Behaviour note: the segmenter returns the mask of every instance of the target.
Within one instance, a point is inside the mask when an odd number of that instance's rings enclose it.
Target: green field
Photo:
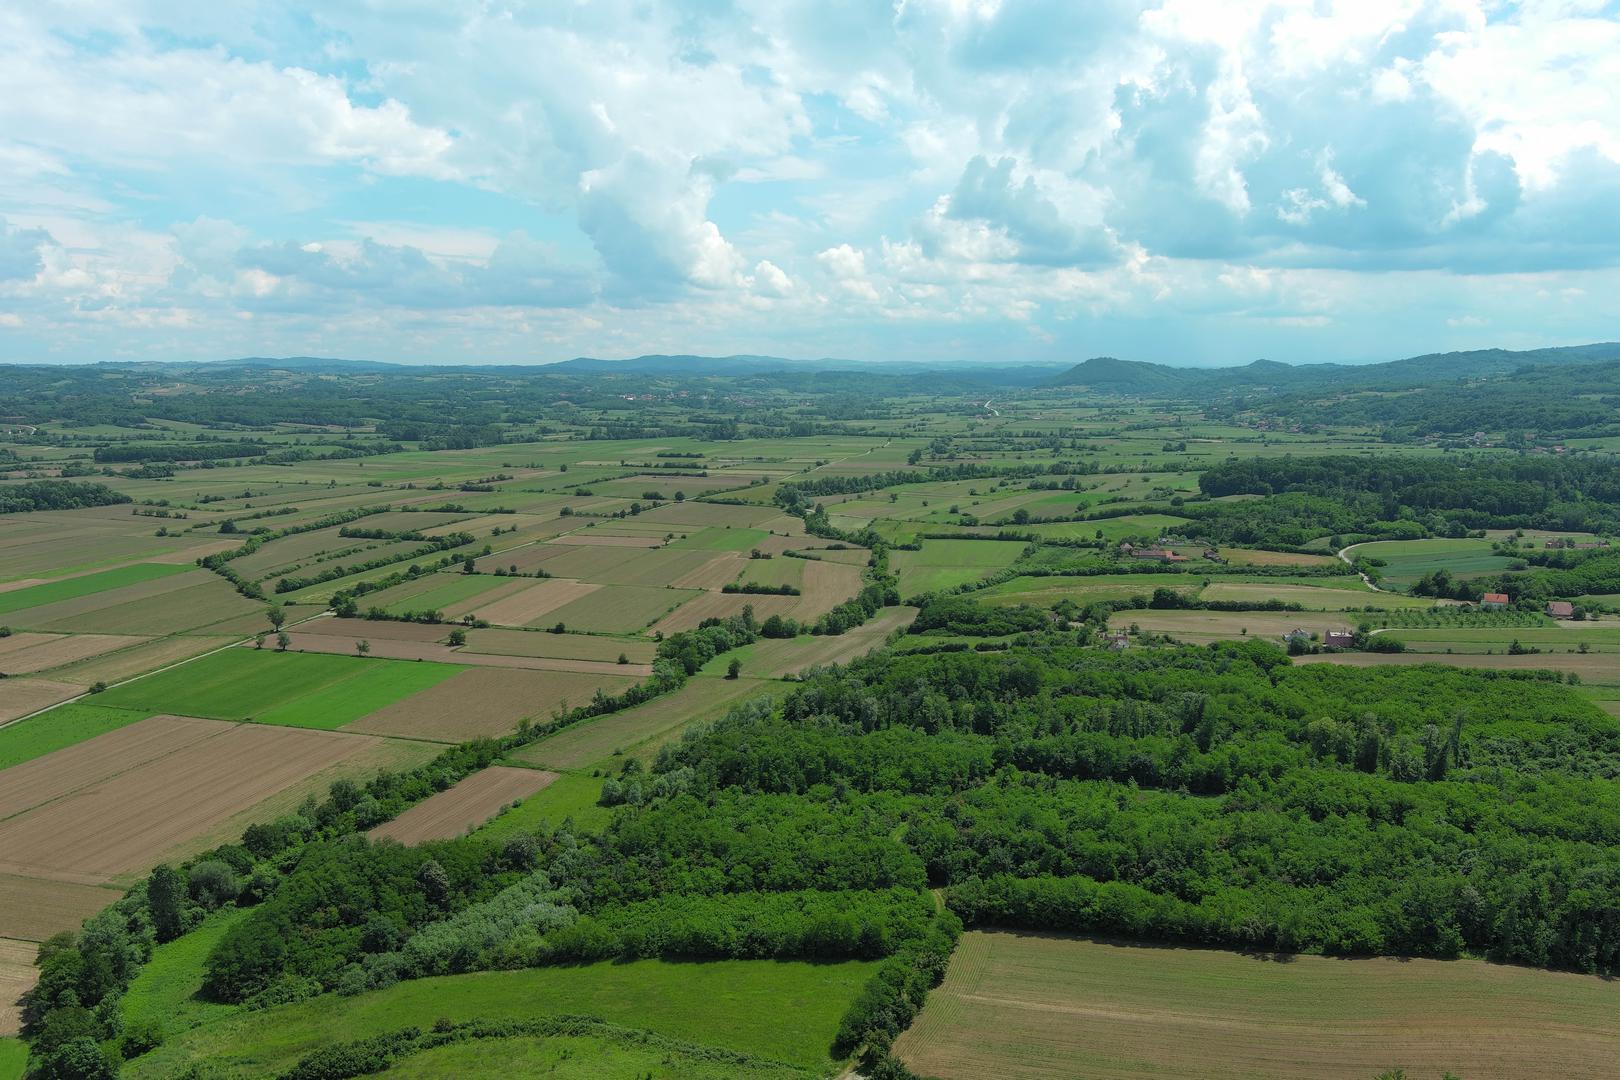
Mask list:
[[[708,527],[671,542],[668,547],[678,549],[692,549],[714,551],[735,551],[748,550],[767,538],[769,534],[766,530],[744,527]]]
[[[121,1014],[124,1025],[155,1024],[162,1030],[166,1038],[210,1020],[217,1019],[234,1011],[232,1006],[209,1002],[197,996],[202,985],[204,964],[210,952],[232,925],[250,913],[247,908],[227,908],[214,914],[184,936],[155,947],[149,960],[130,985],[121,1003]]]
[[[284,725],[329,729],[341,726],[466,670],[465,666],[238,648],[220,652],[108,691],[97,703],[127,709],[233,720],[255,719]]]
[[[410,1056],[378,1075],[386,1080],[439,1080],[449,1077],[496,1076],[525,1077],[564,1077],[570,1080],[646,1080],[649,1076],[667,1080],[778,1080],[817,1075],[812,1071],[788,1065],[772,1065],[761,1059],[746,1065],[731,1061],[715,1061],[701,1050],[686,1052],[666,1046],[644,1045],[634,1035],[616,1039],[597,1037],[565,1037],[489,1039],[452,1044]]]
[[[0,728],[0,771],[146,718],[152,711],[112,708],[76,702],[62,705],[28,719]]]
[[[0,1037],[0,1080],[19,1080],[24,1074],[29,1055],[27,1045],[18,1039],[10,1037]]]
[[[1448,570],[1454,577],[1463,578],[1507,570],[1514,560],[1493,553],[1491,541],[1482,539],[1449,539],[1441,538],[1403,541],[1382,541],[1357,545],[1350,551],[1353,556],[1383,560],[1386,565],[1378,569],[1388,587],[1408,588],[1420,578],[1441,569]]]
[[[194,569],[190,565],[178,564],[137,563],[115,569],[22,588],[0,593],[0,615],[30,608],[105,592]]]
[[[450,606],[470,599],[506,583],[508,579],[479,574],[436,574],[434,584],[426,590],[388,604],[385,609],[391,614],[400,615],[410,612],[425,611],[442,611]]]
[[[899,586],[902,596],[908,597],[950,588],[978,580],[1016,560],[1024,550],[1024,544],[1004,541],[966,540],[924,540],[920,551],[897,551],[890,557],[899,577]]]
[[[840,1016],[875,965],[864,961],[829,963],[738,961],[682,963],[635,961],[427,978],[352,997],[325,996],[297,1004],[254,1011],[237,1011],[181,1034],[125,1068],[126,1078],[167,1077],[201,1057],[252,1078],[276,1075],[317,1046],[416,1025],[426,1029],[441,1017],[457,1021],[531,1018],[560,1014],[588,1015],[680,1039],[758,1055],[813,1069],[830,1070],[828,1049]]]

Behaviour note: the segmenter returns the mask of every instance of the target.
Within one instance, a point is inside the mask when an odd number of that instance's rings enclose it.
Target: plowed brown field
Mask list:
[[[507,804],[527,797],[544,788],[557,778],[558,773],[522,768],[491,766],[464,779],[453,786],[408,809],[398,817],[372,830],[368,835],[373,839],[393,839],[408,845],[430,840],[454,838],[485,821]]]

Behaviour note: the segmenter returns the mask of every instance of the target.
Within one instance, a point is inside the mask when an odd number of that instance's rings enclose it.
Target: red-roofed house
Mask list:
[[[1481,607],[1488,609],[1496,609],[1503,608],[1509,605],[1510,599],[1508,595],[1504,593],[1487,592],[1482,596]]]
[[[1325,647],[1343,649],[1353,649],[1355,644],[1355,636],[1353,632],[1344,630],[1326,630],[1323,635],[1323,643]]]
[[[1547,616],[1557,619],[1571,619],[1574,615],[1573,603],[1566,601],[1549,601],[1546,605],[1545,612]]]

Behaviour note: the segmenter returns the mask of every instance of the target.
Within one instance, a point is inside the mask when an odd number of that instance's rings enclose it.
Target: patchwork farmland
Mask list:
[[[380,1075],[735,1076],[1052,1076],[1407,1076],[1601,1075],[1614,1031],[1614,762],[1620,759],[1620,577],[1604,577],[1612,520],[1584,450],[1559,458],[1392,446],[1370,426],[1315,423],[1290,432],[1203,408],[1043,386],[1015,393],[855,393],[829,418],[818,379],[698,380],[602,396],[595,377],[541,395],[481,372],[433,372],[432,391],[460,416],[463,380],[494,380],[488,422],[445,430],[420,415],[258,421],[303,379],[225,407],[252,437],[240,457],[203,467],[225,435],[196,421],[44,427],[0,443],[0,496],[38,483],[89,504],[0,515],[0,999],[0,1074],[14,1048],[40,1070],[72,1027],[125,1076],[306,1074],[386,1045]],[[1565,470],[1556,517],[1521,530],[1496,510],[1434,506],[1455,470]],[[1462,586],[1513,590],[1508,604],[1413,592],[1441,570]],[[182,379],[139,400],[195,396]],[[1381,459],[1400,475],[1357,473]]]

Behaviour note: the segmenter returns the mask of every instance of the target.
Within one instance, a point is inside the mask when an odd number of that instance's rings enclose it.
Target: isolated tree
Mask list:
[[[262,649],[264,645],[267,635],[263,632],[258,632],[254,638],[254,645],[255,649]]]
[[[184,905],[187,893],[187,883],[174,868],[163,863],[153,870],[148,881],[147,896],[154,930],[158,943],[166,942],[181,936],[185,931]]]
[[[732,658],[728,665],[726,678],[732,680],[739,678],[742,666],[740,659]]]
[[[452,647],[460,647],[465,645],[467,641],[467,636],[465,630],[457,628],[452,630],[449,635],[447,641],[448,645]]]
[[[450,883],[448,875],[441,864],[435,860],[430,859],[421,866],[416,876],[417,883],[422,887],[424,895],[430,904],[436,907],[443,907],[450,895]]]
[[[286,616],[284,609],[279,606],[273,606],[266,612],[266,617],[270,624],[272,629],[279,631],[285,622]]]
[[[276,638],[277,651],[285,652],[290,645],[291,641],[290,637],[286,632],[282,631],[277,633]]]
[[[618,657],[617,663],[621,665],[626,665],[630,662],[626,653],[621,652]]]
[[[371,650],[371,646],[368,640],[362,639],[355,642],[355,649],[358,656],[363,657],[369,654]]]

